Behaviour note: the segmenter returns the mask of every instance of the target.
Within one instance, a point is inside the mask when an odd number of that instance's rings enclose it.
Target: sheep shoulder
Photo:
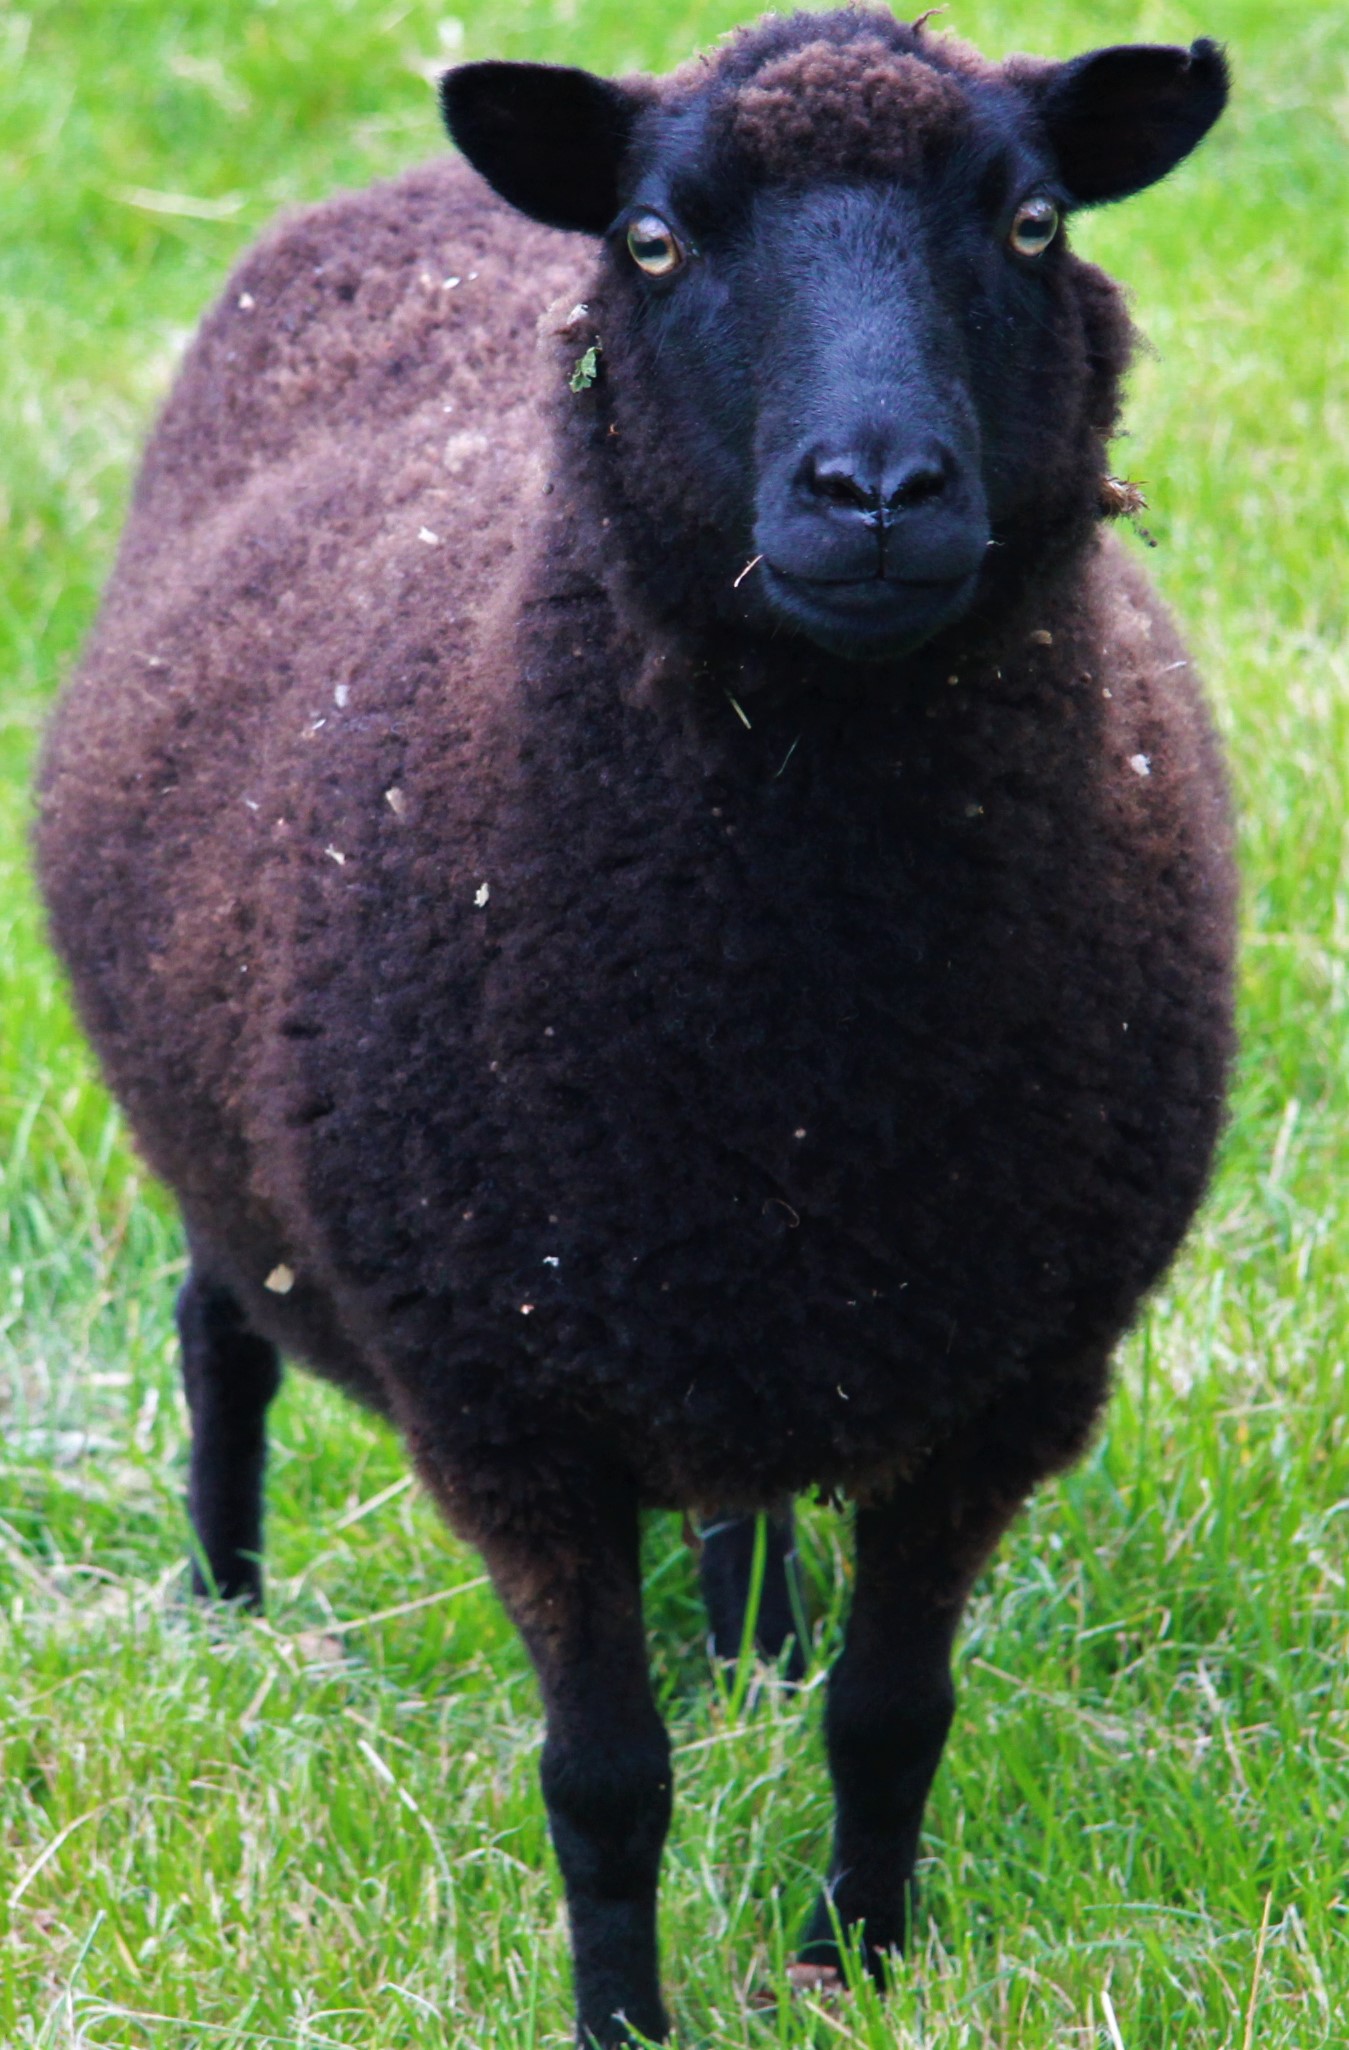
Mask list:
[[[222,503],[266,475],[287,474],[337,448],[348,471],[367,453],[379,452],[385,497],[422,433],[439,458],[446,441],[489,429],[496,484],[508,484],[512,455],[537,439],[519,426],[536,410],[536,329],[541,312],[579,276],[577,239],[537,226],[504,205],[460,160],[447,156],[386,182],[283,215],[244,256],[197,332],[145,457],[129,539],[163,544],[166,524],[176,535],[219,516]]]

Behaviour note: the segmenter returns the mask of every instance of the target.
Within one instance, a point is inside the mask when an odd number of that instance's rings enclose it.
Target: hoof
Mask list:
[[[786,1967],[786,1977],[794,1992],[821,1994],[827,1996],[840,1993],[844,1988],[843,1976],[838,1968],[827,1963],[796,1960]]]
[[[835,1998],[845,1990],[845,1982],[838,1968],[830,1964],[795,1960],[787,1965],[785,1975],[790,1989],[794,1995],[810,1994],[829,2000]],[[759,2010],[776,2008],[778,1996],[774,1991],[765,1988],[752,1995],[749,2003],[752,2008]]]

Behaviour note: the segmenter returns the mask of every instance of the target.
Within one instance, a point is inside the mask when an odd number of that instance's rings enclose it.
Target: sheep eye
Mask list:
[[[1038,256],[1050,246],[1058,231],[1060,220],[1059,210],[1051,199],[1041,196],[1026,201],[1017,209],[1008,238],[1010,247],[1023,256]]]
[[[628,250],[634,261],[649,277],[667,277],[682,266],[686,252],[666,222],[654,214],[645,213],[638,216],[629,226],[626,237]]]

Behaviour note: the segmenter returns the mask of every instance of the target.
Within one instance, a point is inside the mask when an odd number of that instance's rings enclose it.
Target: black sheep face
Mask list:
[[[1094,505],[1127,347],[1127,321],[1111,287],[1068,251],[1062,223],[1074,207],[1125,196],[1162,176],[1206,133],[1226,97],[1225,64],[1216,48],[1119,47],[1060,65],[988,65],[973,52],[871,12],[772,20],[735,38],[714,61],[663,81],[609,82],[572,69],[491,63],[463,66],[444,80],[445,115],[456,141],[503,197],[536,219],[603,238],[603,274],[589,303],[602,337],[606,411],[634,515],[621,523],[631,546],[645,519],[648,554],[696,580],[691,603],[763,631],[792,630],[837,656],[873,661],[906,655],[967,614],[1006,566]]]

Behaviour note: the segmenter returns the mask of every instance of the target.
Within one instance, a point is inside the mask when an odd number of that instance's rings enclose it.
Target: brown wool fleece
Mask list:
[[[730,581],[668,435],[642,412],[642,342],[600,280],[590,244],[524,222],[449,160],[282,221],[242,262],[191,348],[150,448],[97,629],[47,739],[36,841],[52,925],[86,1025],[147,1158],[181,1198],[196,1263],[235,1293],[252,1325],[398,1419],[451,1516],[477,1537],[516,1517],[564,1529],[570,1491],[600,1449],[657,1501],[757,1505],[810,1484],[877,1489],[1003,1402],[995,1446],[1013,1491],[1078,1449],[1100,1398],[1107,1351],[1173,1253],[1208,1174],[1229,1051],[1233,882],[1222,768],[1184,649],[1137,567],[1093,521],[1128,330],[1113,287],[1075,261],[1056,305],[1061,391],[1044,439],[1044,534],[997,605],[887,688],[799,642],[742,636],[708,616],[699,579]],[[888,68],[869,39],[836,64],[787,22],[733,40],[713,65],[770,157],[787,86],[811,136],[855,65],[890,151],[910,148],[900,109],[946,107],[946,65],[916,92],[912,32]],[[600,376],[573,395],[567,373],[598,334]]]
[[[766,64],[735,96],[731,127],[736,143],[763,176],[796,183],[829,176],[913,176],[927,160],[957,145],[965,124],[966,101],[957,84],[916,56],[897,54],[882,41],[864,38],[848,46],[819,41]]]

